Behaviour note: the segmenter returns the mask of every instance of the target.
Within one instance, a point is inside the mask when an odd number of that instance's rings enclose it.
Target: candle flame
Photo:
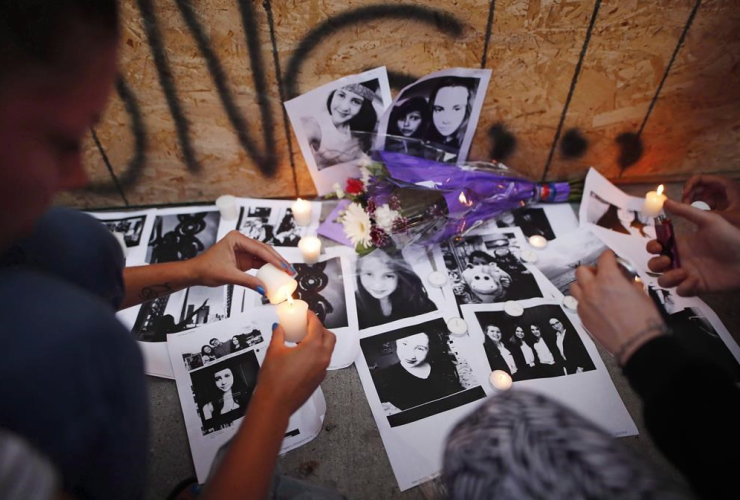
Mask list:
[[[664,186],[662,183],[657,189],[657,194],[661,196],[664,190]]]

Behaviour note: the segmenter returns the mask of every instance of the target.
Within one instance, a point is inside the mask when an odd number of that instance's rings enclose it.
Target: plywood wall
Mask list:
[[[385,64],[397,92],[405,79],[450,67],[492,68],[493,74],[472,150],[474,159],[498,158],[532,178],[564,179],[581,176],[592,165],[611,178],[622,180],[685,176],[695,172],[740,172],[740,12],[728,2],[716,0],[458,0],[396,1],[364,0],[122,0],[121,79],[104,118],[87,143],[85,156],[92,183],[89,189],[61,196],[58,203],[84,207],[116,206],[209,201],[224,193],[260,197],[312,196],[315,192],[281,105],[284,99],[346,75]]]

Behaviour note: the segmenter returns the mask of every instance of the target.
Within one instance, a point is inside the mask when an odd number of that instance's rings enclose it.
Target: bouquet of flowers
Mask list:
[[[538,202],[563,202],[580,198],[581,193],[577,183],[560,182],[554,183],[538,183],[524,179],[501,163],[469,162],[463,165],[455,165],[389,151],[375,151],[372,158],[363,158],[360,163],[361,179],[348,179],[345,190],[335,184],[337,198],[348,198],[351,202],[341,214],[338,220],[342,225],[345,233],[359,254],[368,253],[376,248],[402,247],[412,244],[432,244],[463,235],[474,228],[507,212]]]

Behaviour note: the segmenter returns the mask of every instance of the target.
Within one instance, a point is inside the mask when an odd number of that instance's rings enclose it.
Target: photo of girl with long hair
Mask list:
[[[253,350],[243,354],[214,363],[190,373],[194,397],[202,423],[203,436],[230,425],[235,421],[243,417],[255,386],[259,369],[259,364]]]
[[[387,132],[389,136],[386,141],[385,150],[407,154],[414,156],[423,156],[423,141],[430,123],[429,105],[425,97],[417,96],[398,103],[391,111]]]
[[[415,316],[437,310],[436,304],[430,299],[420,278],[400,252],[392,255],[381,249],[377,249],[371,253],[361,257],[357,260],[356,301],[360,329],[364,329],[398,320]]]
[[[482,397],[483,391],[472,376],[466,361],[458,357],[450,345],[449,333],[443,320],[435,320],[362,339],[360,343],[384,412],[392,427],[430,416]],[[461,397],[460,401],[455,400],[444,403],[433,403],[476,387],[481,390]]]
[[[438,80],[430,95],[429,102],[430,113],[432,118],[431,123],[425,139],[451,153],[457,154],[461,147],[467,131],[475,99],[474,82],[464,78],[449,76]]]
[[[379,81],[375,79],[369,81],[349,84],[330,92],[326,100],[325,110],[319,114],[302,117],[301,122],[308,139],[318,170],[355,160],[368,151],[372,142],[371,133],[375,132],[378,120],[378,114],[373,103],[380,100],[378,93]]]

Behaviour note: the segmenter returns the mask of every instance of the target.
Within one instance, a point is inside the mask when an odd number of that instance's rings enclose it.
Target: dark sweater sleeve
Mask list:
[[[740,391],[727,372],[710,362],[693,357],[672,336],[662,336],[643,345],[629,360],[623,371],[633,388],[643,400],[645,424],[656,445],[671,462],[678,468],[701,498],[740,498],[736,474],[740,474]]]

